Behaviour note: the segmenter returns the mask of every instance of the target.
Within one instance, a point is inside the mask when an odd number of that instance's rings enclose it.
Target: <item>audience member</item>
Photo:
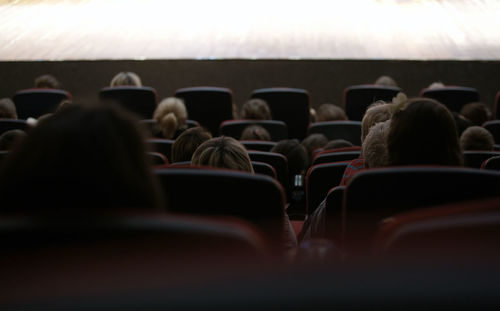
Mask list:
[[[364,164],[366,168],[371,168],[382,167],[386,166],[388,162],[387,141],[387,136],[390,126],[391,120],[386,120],[388,121],[380,122],[371,127],[369,132],[364,141],[362,148],[361,155],[364,160]]]
[[[212,138],[212,136],[210,132],[200,127],[193,127],[195,128],[190,128],[183,132],[174,142],[172,146],[171,153],[171,159],[173,163],[178,162],[186,162],[191,161],[192,156],[197,148],[203,143],[208,140]]]
[[[312,134],[306,137],[301,143],[305,148],[307,151],[309,159],[312,160],[315,154],[318,150],[322,148],[328,143],[328,139],[324,134],[316,133],[317,134]]]
[[[344,110],[340,107],[329,103],[325,103],[327,104],[323,104],[317,109],[316,118],[317,122],[336,121],[348,120]]]
[[[13,150],[26,136],[26,132],[22,130],[16,129],[12,129],[14,130],[9,130],[0,135],[0,151],[6,151]]]
[[[377,101],[368,107],[363,117],[361,125],[361,142],[363,143],[364,139],[368,134],[370,128],[377,123],[382,122],[389,120],[392,116],[393,112],[397,109],[397,104],[387,103],[383,101]]]
[[[7,98],[3,98],[1,99],[0,100],[0,119],[18,119],[18,117],[16,107],[14,103],[11,99]]]
[[[246,149],[241,143],[233,138],[225,136],[221,136],[206,141],[199,146],[194,153],[191,160],[191,164],[195,166],[207,166],[231,169],[253,173],[253,169],[250,158]]]
[[[491,120],[492,116],[491,110],[483,103],[479,102],[475,102],[473,103],[469,103],[463,106],[460,112],[460,114],[470,121],[471,121],[472,125],[481,126],[487,121]]]
[[[435,100],[426,98],[415,98],[408,101],[406,107],[395,112],[392,118],[391,125],[388,135],[387,142],[389,160],[388,164],[392,166],[399,165],[440,165],[461,166],[463,163],[455,122],[451,113],[444,105]]]
[[[241,119],[258,120],[272,120],[270,109],[268,105],[264,100],[260,99],[251,99],[245,103],[242,107],[241,115]]]
[[[296,139],[288,139],[279,141],[271,150],[271,152],[283,154],[287,158],[288,162],[288,169],[289,177],[292,178],[296,175],[304,175],[309,165],[309,159],[306,148]]]
[[[187,117],[187,110],[182,99],[177,98],[173,97],[169,97],[162,100],[158,105],[153,114],[153,118],[156,122],[156,126],[158,130],[162,133],[163,137],[167,139],[174,139],[180,135],[187,127],[186,123]]]
[[[437,81],[432,83],[426,88],[431,89],[435,89],[444,88],[445,86],[445,84],[440,81]]]
[[[269,132],[263,127],[258,125],[250,125],[245,128],[241,135],[240,140],[252,140],[269,141],[271,140],[271,136]]]
[[[72,105],[49,118],[32,129],[22,144],[5,159],[0,170],[0,195],[2,199],[1,210],[6,211],[18,211],[24,209],[36,211],[57,210],[61,212],[73,209],[117,208],[153,208],[162,206],[161,196],[159,192],[147,158],[144,137],[135,118],[117,107],[111,106],[90,106]]]
[[[473,125],[472,122],[457,112],[452,111],[452,113],[455,123],[457,130],[457,134],[459,138],[465,130],[469,127]]]
[[[136,73],[132,72],[120,72],[113,77],[110,83],[111,88],[112,87],[123,86],[134,86],[141,87],[142,83],[140,78]]]
[[[471,126],[464,131],[460,137],[460,145],[463,150],[471,150],[492,151],[494,146],[494,139],[491,133],[486,129],[480,126]]]
[[[41,88],[60,89],[61,87],[59,82],[54,76],[47,74],[46,75],[42,75],[36,78],[35,77],[34,86],[36,88]]]
[[[378,77],[374,83],[375,85],[392,86],[397,87],[397,83],[396,82],[393,78],[389,76],[384,75],[379,77]]]
[[[323,148],[323,150],[331,150],[340,148],[353,147],[354,145],[350,142],[346,140],[342,139],[336,139],[328,142]]]

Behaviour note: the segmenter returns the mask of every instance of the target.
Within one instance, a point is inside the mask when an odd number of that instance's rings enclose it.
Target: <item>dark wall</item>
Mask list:
[[[253,89],[274,86],[286,86],[306,89],[310,93],[312,106],[316,107],[325,102],[330,102],[341,105],[343,87],[356,84],[371,83],[381,74],[392,75],[409,96],[415,96],[424,87],[435,81],[441,81],[446,84],[476,87],[480,91],[481,100],[487,104],[492,106],[495,94],[500,88],[500,82],[495,78],[500,72],[500,61],[402,61],[380,60],[146,60],[142,61],[126,60],[100,60],[98,61],[66,61],[0,62],[1,82],[0,97],[10,97],[18,90],[31,87],[36,76],[47,73],[54,75],[62,82],[64,88],[71,92],[75,100],[88,101],[96,99],[98,90],[102,87],[107,86],[114,74],[120,71],[133,71],[140,75],[144,85],[156,87],[160,99],[172,95],[177,88],[202,85],[229,87],[233,90],[236,104],[240,106],[249,96]]]

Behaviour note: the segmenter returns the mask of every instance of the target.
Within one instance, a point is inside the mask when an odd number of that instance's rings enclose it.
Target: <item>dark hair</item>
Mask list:
[[[34,82],[34,86],[37,88],[47,88],[58,89],[61,87],[59,82],[55,77],[51,75],[45,74],[35,78]]]
[[[482,150],[489,151],[493,150],[494,146],[494,138],[492,134],[486,129],[480,126],[471,126],[464,131],[460,137],[460,144],[463,150]]]
[[[16,129],[12,129],[14,130],[9,130],[5,132],[0,135],[0,149],[1,151],[12,150],[26,137],[26,132],[22,130]]]
[[[288,167],[289,177],[292,178],[296,175],[304,174],[307,169],[309,165],[309,159],[307,151],[303,145],[296,139],[289,139],[287,140],[281,140],[272,148],[271,152],[279,153],[283,155],[287,158],[288,162]]]
[[[270,141],[271,139],[270,133],[263,127],[258,125],[250,125],[245,128],[241,135],[240,140],[253,140]]]
[[[0,100],[0,118],[14,119],[18,119],[17,111],[14,103],[11,99],[7,98],[3,98],[1,99]]]
[[[387,145],[389,158],[389,165],[444,165],[459,166],[463,164],[462,154],[459,144],[455,122],[451,113],[444,105],[435,100],[426,98],[417,98],[408,100],[406,108],[396,111],[393,115],[387,141]]]
[[[242,108],[241,117],[242,119],[263,120],[269,120],[272,118],[270,109],[268,105],[265,100],[259,99],[252,99],[244,103]]]
[[[8,204],[2,204],[2,209],[13,211],[17,208],[39,209],[43,206],[56,209],[76,207],[86,209],[96,207],[100,208],[113,207],[160,207],[161,198],[148,161],[144,139],[138,123],[131,115],[113,106],[89,106],[71,105],[46,120],[31,130],[21,146],[7,158],[0,170],[0,195]]]
[[[322,148],[328,143],[328,138],[323,134],[317,133],[308,136],[300,143],[304,146],[307,151],[310,160],[311,159],[312,159],[314,154],[316,150]]]
[[[479,102],[475,102],[473,103],[469,103],[463,106],[460,112],[461,115],[472,122],[472,125],[482,126],[482,124],[490,120],[492,116],[490,109],[483,103]]]
[[[211,133],[204,129],[200,127],[195,127],[186,130],[175,140],[172,146],[171,153],[171,158],[172,162],[181,162],[190,161],[196,149],[203,143],[208,140],[212,138]]]

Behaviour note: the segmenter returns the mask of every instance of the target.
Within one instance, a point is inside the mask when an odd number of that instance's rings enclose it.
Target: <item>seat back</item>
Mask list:
[[[174,140],[164,139],[148,139],[148,143],[150,147],[150,150],[159,153],[163,155],[167,158],[169,163],[171,163],[171,151]]]
[[[266,129],[269,133],[272,141],[279,141],[288,138],[288,130],[287,126],[284,121],[272,120],[227,120],[222,122],[220,126],[220,134],[225,136],[229,136],[239,140],[245,128],[252,125],[257,125],[261,126]]]
[[[48,113],[53,113],[59,106],[62,101],[66,99],[71,99],[71,94],[65,90],[55,89],[36,89],[27,89],[16,92],[12,98],[16,108],[19,119],[28,119],[29,117],[36,118]]]
[[[99,98],[104,101],[112,101],[117,103],[126,109],[138,115],[142,119],[150,119],[152,117],[157,105],[157,93],[155,89],[151,87],[123,86],[117,87],[106,87],[101,89],[99,93]]]
[[[16,129],[26,131],[29,127],[29,126],[25,120],[4,119],[0,119],[0,135],[7,131]]]
[[[500,144],[500,120],[491,120],[493,121],[488,121],[483,124],[483,127],[489,131],[493,136],[495,141],[495,144]]]
[[[500,152],[490,151],[463,151],[464,161],[464,166],[472,168],[481,168],[483,162],[492,157],[499,156],[500,156]]]
[[[159,179],[166,201],[166,205],[169,212],[179,214],[212,215],[221,215],[239,217],[256,225],[265,233],[268,240],[278,244],[283,242],[285,196],[283,190],[275,180],[267,176],[236,171],[208,168],[172,168],[156,170],[155,172]]]
[[[260,174],[268,176],[272,178],[277,179],[277,176],[276,171],[273,166],[263,162],[251,161],[252,166],[256,174]]]
[[[316,165],[326,163],[342,162],[349,161],[356,159],[360,157],[361,152],[360,150],[344,151],[326,150],[316,154],[313,159],[312,165]]]
[[[391,101],[398,93],[403,91],[401,88],[392,86],[374,85],[353,85],[344,89],[343,94],[343,102],[347,117],[352,121],[361,121],[368,106],[369,106],[374,102],[378,100]]]
[[[277,144],[274,142],[264,141],[245,140],[241,141],[240,141],[244,147],[248,150],[263,151],[268,152],[272,151],[270,150]]]
[[[337,163],[331,163],[321,164],[310,167],[306,175],[306,189],[307,211],[309,215],[313,213],[320,203],[324,200],[327,195],[329,190],[339,185],[341,180],[342,180],[343,174],[349,162],[341,162]]]
[[[330,140],[339,139],[343,139],[348,141],[357,146],[361,145],[361,121],[330,121],[328,122],[319,122],[311,124],[308,129],[308,135],[318,133],[323,134]]]
[[[251,161],[263,162],[269,164],[275,169],[277,176],[278,181],[282,184],[283,188],[287,189],[289,184],[288,177],[288,167],[287,158],[283,155],[278,153],[250,150],[252,151],[248,151]]]
[[[432,98],[442,103],[452,111],[456,112],[460,112],[461,108],[466,104],[479,101],[479,95],[478,91],[474,88],[457,86],[447,86],[445,87],[432,89],[428,88],[423,89],[419,92],[421,97],[425,97]]]
[[[434,263],[439,260],[446,262],[469,262],[475,260],[497,262],[500,257],[500,250],[498,246],[500,242],[500,203],[499,198],[491,199],[470,201],[429,207],[396,215],[386,222],[379,230],[375,239],[374,248],[374,253],[387,259],[396,260],[400,262],[408,261],[421,263],[427,261]]]
[[[251,98],[257,98],[265,100],[270,108],[273,119],[283,121],[288,126],[288,136],[291,138],[296,138],[300,140],[305,138],[310,119],[309,115],[310,103],[309,95],[307,91],[303,89],[289,88],[264,88],[254,90],[251,95]]]
[[[500,170],[500,155],[496,156],[494,156],[487,159],[482,163],[481,168],[481,169],[492,170]]]
[[[489,171],[473,169],[448,167],[401,167],[365,170],[358,173],[350,181],[346,188],[344,200],[343,215],[343,230],[345,246],[351,249],[366,250],[367,245],[380,222],[384,219],[403,212],[416,208],[495,196],[500,195],[500,173]]]
[[[162,133],[156,128],[156,121],[153,119],[143,119],[139,121],[142,126],[143,124],[143,127],[146,132],[146,133],[150,133],[151,137],[162,138],[164,137]],[[199,126],[199,123],[193,120],[192,120],[187,119],[186,122],[187,128],[190,128]]]
[[[226,120],[233,119],[233,93],[229,88],[215,87],[188,87],[176,90],[175,96],[183,99],[187,109],[189,118],[196,121],[202,126],[211,132],[214,137],[219,136],[219,127],[222,122]]]
[[[162,153],[156,152],[147,152],[147,154],[152,165],[156,166],[160,166],[169,164],[168,158],[164,155]]]
[[[493,115],[496,120],[500,119],[500,111],[499,107],[500,103],[500,92],[499,90],[496,94],[495,98],[494,107],[494,115]]]

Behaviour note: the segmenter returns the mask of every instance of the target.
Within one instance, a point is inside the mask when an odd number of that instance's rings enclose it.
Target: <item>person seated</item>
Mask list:
[[[308,136],[304,139],[303,139],[301,143],[307,151],[309,159],[312,161],[314,155],[328,143],[328,138],[323,134],[319,133],[315,133]]]
[[[194,153],[191,160],[191,164],[194,166],[207,166],[223,168],[253,173],[254,172],[249,155],[245,147],[240,142],[233,138],[225,136],[221,136],[210,139],[199,146]]]
[[[354,145],[350,142],[346,140],[342,139],[336,139],[329,141],[323,148],[323,150],[330,150],[342,148],[353,147]]]
[[[156,122],[156,128],[161,134],[163,138],[168,139],[174,139],[180,135],[187,127],[186,121],[187,119],[187,110],[183,101],[184,100],[174,97],[169,97],[162,100],[158,105],[153,114],[153,118]]]
[[[59,82],[54,76],[47,74],[35,78],[34,83],[34,88],[39,88],[60,89],[61,87]]]
[[[472,125],[481,126],[486,122],[492,119],[492,113],[490,109],[483,103],[479,102],[475,102],[473,103],[469,103],[463,106],[460,112],[461,115],[470,121]]]
[[[191,161],[192,156],[197,148],[203,143],[208,140],[212,138],[212,136],[210,132],[201,127],[194,127],[186,130],[180,135],[175,140],[172,146],[171,153],[171,159],[173,163],[178,162],[187,162]]]
[[[337,121],[342,121],[347,120],[347,117],[344,110],[341,107],[328,103],[327,103],[320,105],[316,112],[316,122]]]
[[[0,100],[0,119],[12,119],[17,120],[18,118],[16,106],[12,100],[8,98],[3,98],[1,99]]]
[[[132,72],[119,72],[119,73],[115,75],[112,79],[110,83],[110,87],[127,86],[134,86],[141,87],[142,83],[140,78],[136,73]]]
[[[241,135],[240,140],[252,140],[267,141],[271,141],[271,136],[269,132],[263,127],[258,125],[250,125],[245,128]]]
[[[494,138],[492,134],[486,129],[480,126],[471,126],[464,131],[460,137],[460,145],[462,150],[481,151],[492,151],[494,146]]]
[[[9,130],[0,135],[0,151],[9,151],[14,149],[14,147],[21,143],[26,136],[27,135],[25,131],[17,129],[12,129],[14,130]]]
[[[73,104],[50,117],[34,127],[20,145],[7,156],[0,169],[0,194],[2,198],[1,212],[19,212],[25,210],[35,212],[56,211],[62,213],[66,211],[117,208],[163,208],[161,193],[154,178],[146,151],[144,135],[137,120],[126,112],[112,105],[81,105]]]
[[[392,77],[385,75],[378,77],[374,83],[376,85],[388,86],[392,86],[397,87],[397,83],[396,82]]]
[[[260,99],[251,99],[245,103],[242,107],[241,114],[241,119],[248,120],[270,120],[272,119],[271,115],[271,111],[268,105],[264,100]]]
[[[435,100],[427,98],[415,98],[407,101],[406,107],[395,112],[391,120],[391,124],[387,139],[388,157],[388,165],[392,166],[407,165],[438,165],[459,166],[463,166],[463,160],[454,119],[452,114],[447,107]]]

